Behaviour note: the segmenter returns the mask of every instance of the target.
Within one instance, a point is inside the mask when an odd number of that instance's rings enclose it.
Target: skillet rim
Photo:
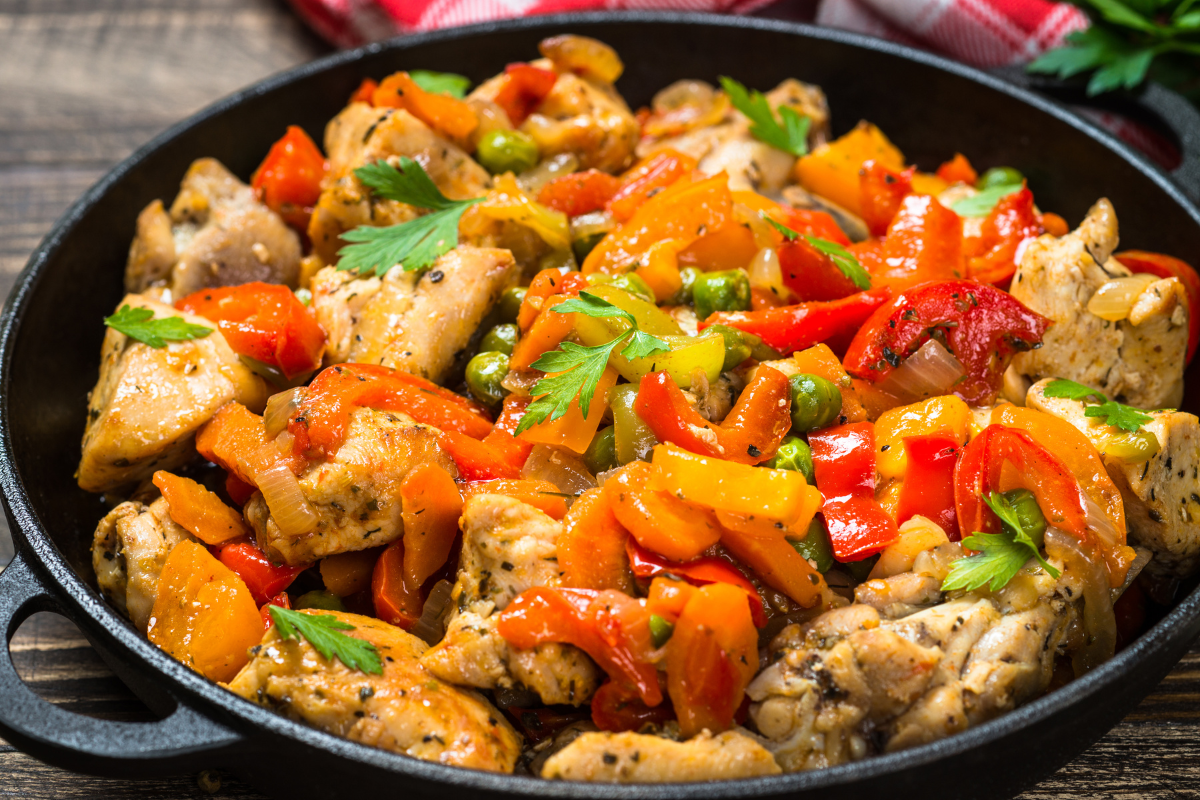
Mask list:
[[[14,351],[27,301],[46,277],[48,263],[68,241],[84,214],[104,200],[110,188],[136,169],[145,158],[187,131],[273,91],[325,71],[387,51],[516,31],[637,23],[741,29],[784,34],[883,53],[960,77],[1008,96],[1050,116],[1094,140],[1142,173],[1200,225],[1200,211],[1181,189],[1141,154],[1054,101],[974,68],[906,46],[850,32],[787,21],[694,13],[628,11],[571,13],[490,22],[401,37],[326,56],[272,76],[228,96],[163,131],[118,164],[72,204],[39,245],[14,283],[0,318],[0,497],[11,521],[17,560],[24,559],[66,614],[90,636],[107,639],[155,671],[154,678],[173,699],[230,728],[246,740],[263,733],[281,735],[352,760],[425,781],[500,794],[574,798],[669,798],[758,797],[832,786],[892,774],[964,753],[1064,712],[1105,690],[1158,653],[1180,647],[1178,630],[1200,618],[1200,588],[1193,591],[1136,642],[1090,674],[998,718],[938,742],[825,769],[756,778],[690,783],[611,785],[554,781],[444,766],[358,744],[287,719],[228,692],[161,652],[118,615],[73,571],[38,520],[12,458],[8,401]]]

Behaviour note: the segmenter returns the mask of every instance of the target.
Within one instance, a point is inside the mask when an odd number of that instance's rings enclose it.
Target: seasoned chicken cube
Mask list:
[[[456,607],[449,620],[446,636],[421,659],[424,666],[445,681],[483,688],[510,687],[521,684],[536,692],[544,703],[579,705],[588,701],[598,685],[598,672],[592,661],[574,646],[549,643],[527,650],[512,648],[495,630],[496,613],[503,610],[519,593],[536,586],[559,587],[562,579],[557,563],[557,540],[562,530],[561,524],[533,507],[506,496],[485,494],[471,497],[464,506],[460,523],[463,534],[463,547],[457,579],[452,595]]]
[[[359,408],[352,411],[345,439],[333,457],[311,463],[299,479],[300,490],[319,518],[315,530],[299,535],[288,535],[280,530],[261,493],[256,492],[245,505],[245,519],[254,528],[259,546],[270,558],[292,565],[307,564],[330,555],[366,549],[390,543],[403,535],[400,484],[411,469],[421,463],[434,462],[457,478],[457,466],[438,443],[436,429],[417,423],[402,413]]]
[[[681,742],[661,737],[631,732],[585,732],[546,761],[541,773],[543,778],[581,781],[619,783],[661,783],[734,779],[779,774],[781,770],[770,753],[754,739],[744,733],[733,730],[714,736],[706,730],[690,740]]]
[[[491,182],[489,174],[458,146],[438,135],[424,123],[404,110],[373,107],[365,103],[352,103],[326,125],[325,146],[331,166],[307,230],[315,253],[328,264],[336,264],[338,252],[344,244],[339,238],[342,233],[360,226],[387,226],[409,221],[424,212],[406,204],[374,196],[354,174],[354,169],[382,160],[395,164],[402,155],[419,162],[444,195],[457,200],[472,198],[485,194]]]
[[[176,545],[184,541],[196,541],[194,537],[169,517],[167,500],[161,497],[148,504],[128,500],[116,506],[101,520],[94,534],[92,553],[93,565],[99,587],[106,598],[132,621],[139,630],[145,634],[157,593],[158,581],[167,558]]]
[[[360,277],[327,266],[312,279],[313,307],[318,320],[328,335],[325,359],[327,364],[350,362],[382,364],[441,383],[464,353],[474,333],[506,289],[516,284],[520,273],[509,251],[462,246],[443,255],[428,272],[420,274],[393,268],[384,278]]]
[[[345,612],[309,611],[315,614],[330,615],[355,627],[344,634],[370,642],[377,648],[384,670],[377,676],[346,667],[340,660],[324,658],[307,640],[281,639],[275,626],[269,629],[260,644],[251,649],[253,657],[228,686],[232,692],[290,718],[356,742],[437,763],[500,772],[511,772],[521,749],[520,738],[498,710],[478,694],[440,682],[420,665],[419,659],[427,646],[422,640],[379,620]]]
[[[169,342],[164,348],[152,348],[109,327],[103,340],[99,380],[89,395],[88,419],[77,476],[80,487],[91,492],[106,492],[149,478],[157,469],[170,470],[196,459],[194,432],[224,404],[234,400],[260,412],[270,392],[265,382],[243,365],[212,322],[138,295],[127,295],[119,305],[153,310],[155,318],[182,317],[186,322],[212,328],[212,333],[195,340]]]
[[[1100,418],[1087,418],[1082,401],[1045,397],[1046,380],[1034,385],[1026,396],[1027,405],[1065,419],[1083,432],[1101,452],[1106,469],[1122,495],[1130,542],[1149,549],[1154,554],[1146,569],[1152,574],[1187,578],[1200,564],[1200,420],[1193,414],[1176,411],[1147,411],[1153,419],[1142,427],[1156,438],[1159,448],[1155,456],[1139,463],[1128,461],[1115,454],[1112,443],[1124,433],[1110,427]]]
[[[256,281],[296,285],[301,253],[299,237],[244,184],[215,159],[205,158],[194,161],[183,179],[180,190],[168,214],[159,200],[154,201],[138,216],[136,233],[127,263],[125,283],[127,292],[141,292],[151,287],[167,286],[177,299],[204,288],[234,285]]]
[[[1094,315],[1086,308],[1095,293],[1109,281],[1132,274],[1111,256],[1118,242],[1117,220],[1111,204],[1103,198],[1094,205],[1078,229],[1062,237],[1043,236],[1027,245],[1011,285],[1011,294],[1029,308],[1053,320],[1041,348],[1016,355],[1011,365],[1016,374],[1034,382],[1045,377],[1070,379],[1099,390],[1111,398],[1141,408],[1178,407],[1183,395],[1183,374],[1188,332],[1188,314],[1185,290],[1176,278],[1158,281],[1146,288],[1127,319],[1112,322]]]

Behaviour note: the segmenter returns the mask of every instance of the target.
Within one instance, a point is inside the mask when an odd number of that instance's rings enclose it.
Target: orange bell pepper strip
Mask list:
[[[403,540],[397,540],[388,545],[375,563],[371,584],[372,599],[377,618],[409,631],[421,617],[423,602],[418,589],[412,589],[405,581],[405,556]]]
[[[632,534],[639,544],[674,561],[688,561],[697,557],[720,539],[720,530],[716,518],[710,510],[667,494],[646,488],[652,473],[650,465],[643,462],[633,462],[608,479],[603,487],[605,498],[618,522]]]
[[[512,601],[498,616],[496,631],[517,649],[528,649],[547,642],[570,643],[583,650],[615,681],[636,691],[642,702],[651,707],[659,705],[663,699],[656,668],[651,662],[653,643],[649,628],[649,613],[641,602],[621,592],[613,590],[600,591],[535,587],[524,592]],[[736,604],[745,610],[745,603],[739,599]]]
[[[458,521],[462,511],[463,499],[453,478],[441,466],[427,462],[414,467],[405,477],[400,486],[404,535],[404,579],[410,592],[418,591],[425,581],[446,563],[459,532]]]
[[[486,409],[425,379],[379,365],[348,363],[327,368],[316,376],[288,422],[288,429],[295,439],[294,450],[296,454],[329,457],[340,447],[354,409],[363,407],[402,412],[416,420],[437,427],[443,431],[460,433],[482,440],[492,429],[492,421]]]
[[[514,126],[520,126],[529,115],[533,113],[553,89],[558,77],[554,71],[538,68],[526,63],[512,63],[506,66],[503,82],[496,94],[494,100],[505,112]]]
[[[1016,270],[1016,256],[1024,242],[1037,237],[1046,231],[1034,208],[1033,195],[1026,187],[1022,189],[1001,199],[984,220],[981,229],[981,236],[964,241],[967,276],[974,280],[1003,287],[1010,282]]]
[[[619,376],[615,369],[609,367],[604,370],[598,381],[586,415],[578,405],[578,396],[574,397],[568,411],[557,420],[547,419],[526,429],[518,437],[519,441],[544,444],[568,449],[578,454],[584,453],[592,440],[607,410],[606,398],[608,390],[614,386]]]
[[[696,159],[682,153],[670,149],[660,151],[637,164],[621,176],[621,185],[605,206],[618,222],[628,221],[639,207],[651,196],[692,172],[696,167]]]
[[[714,583],[698,589],[688,602],[676,623],[673,634],[667,645],[666,669],[668,693],[675,709],[682,737],[692,737],[705,728],[715,733],[729,729],[743,700],[746,688],[758,669],[758,635],[747,606],[738,600],[743,590],[730,584]]]
[[[572,314],[553,313],[553,307],[569,298],[563,295],[555,295],[547,299],[528,330],[524,332],[516,344],[510,357],[510,369],[528,369],[543,354],[556,348],[575,329]]]
[[[320,195],[322,182],[329,169],[328,162],[312,139],[299,126],[289,126],[284,136],[273,144],[264,160],[252,175],[251,186],[260,200],[283,218],[286,223],[300,231],[306,231],[309,219]]]
[[[346,597],[368,589],[371,583],[375,563],[383,551],[381,546],[364,550],[343,552],[326,557],[320,561],[319,570],[326,590],[335,596]]]
[[[1046,212],[1041,215],[1041,222],[1046,232],[1056,237],[1061,237],[1067,234],[1070,229],[1065,219],[1059,215],[1051,212]]]
[[[634,575],[640,578],[654,578],[658,576],[675,575],[696,586],[702,586],[712,583],[725,583],[741,588],[746,594],[755,626],[762,629],[768,622],[762,598],[754,585],[744,573],[728,561],[717,556],[704,557],[681,563],[670,561],[640,546],[631,538],[627,538],[626,547],[629,563]]]
[[[168,513],[173,520],[207,545],[216,545],[233,539],[252,535],[252,530],[239,513],[222,502],[218,496],[200,484],[190,479],[160,470],[154,473],[152,480],[168,503]]]
[[[224,566],[231,570],[243,581],[256,605],[262,605],[269,598],[285,590],[301,572],[305,571],[310,565],[305,564],[294,566],[273,563],[257,546],[252,540],[243,539],[231,541],[215,547],[217,557]]]
[[[470,482],[500,479],[516,479],[520,477],[521,466],[514,464],[511,453],[496,446],[492,443],[475,439],[466,435],[451,431],[443,431],[439,437],[439,444],[445,449],[457,466],[462,480]]]
[[[1117,259],[1135,274],[1146,273],[1165,278],[1176,277],[1182,282],[1188,298],[1189,322],[1189,331],[1186,361],[1190,363],[1200,342],[1200,277],[1194,268],[1184,261],[1164,254],[1135,250],[1114,254]]]
[[[959,541],[961,537],[957,520],[954,484],[954,471],[961,446],[957,437],[944,432],[903,438],[908,465],[900,492],[896,521],[901,524],[916,515],[921,515],[938,524],[952,541]]]
[[[200,544],[187,541],[176,545],[166,560],[160,576],[147,634],[150,641],[181,662],[213,681],[230,682],[249,660],[248,649],[260,642],[265,631],[258,605],[238,576],[219,562]]]
[[[723,172],[709,178],[688,177],[677,181],[643,203],[628,221],[602,239],[585,259],[581,269],[585,275],[597,272],[611,274],[623,272],[633,265],[655,242],[668,239],[678,240],[681,247],[686,247],[708,231],[715,231],[732,219],[732,197],[728,184],[728,176]]]
[[[586,279],[580,272],[571,272],[564,274],[556,268],[549,268],[538,272],[528,287],[517,316],[517,323],[523,334],[529,329],[545,307],[548,299],[556,295],[567,296],[577,296],[580,290],[589,287]]]
[[[819,604],[830,605],[833,597],[823,577],[787,540],[788,528],[779,528],[779,523],[756,517],[748,517],[718,512],[718,519],[722,527],[721,543],[730,554],[748,567],[766,584],[785,594],[805,608],[811,608]]]
[[[463,490],[463,498],[464,502],[471,497],[480,494],[501,494],[531,505],[554,519],[561,520],[565,517],[567,510],[565,498],[556,486],[545,480],[521,479],[499,479],[467,483]]]
[[[790,388],[787,378],[777,370],[765,366],[759,368],[731,411],[719,426],[706,420],[690,406],[682,392],[667,372],[649,373],[641,379],[634,409],[661,442],[670,442],[697,454],[713,456],[743,464],[760,464],[772,458],[790,427]]]
[[[963,268],[962,247],[962,222],[958,215],[943,206],[931,195],[909,194],[901,201],[898,211],[889,226],[883,243],[882,262],[871,274],[873,285],[902,289],[924,281],[945,280],[961,277]]]
[[[614,732],[642,730],[648,724],[660,726],[676,718],[669,700],[654,707],[647,706],[641,699],[637,692],[619,682],[610,680],[599,687],[590,700],[591,719],[600,730]]]
[[[406,72],[402,71],[386,77],[374,91],[372,101],[374,106],[404,109],[434,130],[456,140],[464,140],[478,127],[479,121],[474,109],[464,101],[447,95],[424,91]]]
[[[602,488],[587,490],[576,499],[564,519],[564,529],[558,540],[558,564],[563,574],[563,583],[566,587],[597,590],[613,589],[629,594],[635,593],[626,546],[630,536],[617,520],[605,498]]]
[[[827,302],[808,302],[751,312],[716,312],[698,325],[701,331],[713,324],[723,324],[758,336],[767,344],[785,355],[825,342],[836,352],[843,352],[863,324],[879,308],[891,299],[893,293],[887,286],[855,294],[839,300]]]
[[[759,249],[751,229],[732,219],[722,226],[701,236],[682,249],[677,256],[677,262],[680,267],[695,267],[704,271],[720,271],[745,268]]]
[[[371,78],[364,78],[358,87],[350,97],[348,103],[361,102],[373,105],[373,96],[375,91],[378,87],[378,82]]]
[[[288,379],[307,374],[320,367],[327,337],[313,315],[286,286],[256,282],[202,290],[176,301],[176,308],[214,321],[232,349],[238,353],[278,369]]]
[[[595,169],[589,169],[555,178],[545,184],[539,192],[537,200],[540,204],[572,217],[601,210],[621,186],[621,179]]]
[[[881,236],[885,234],[900,208],[903,198],[913,192],[912,179],[916,167],[910,167],[901,172],[897,172],[875,161],[871,160],[864,163],[859,173],[860,187],[860,202],[862,217],[872,235]]]
[[[966,157],[960,153],[956,153],[952,159],[941,164],[936,171],[937,177],[951,184],[958,183],[965,183],[974,187],[978,179],[977,172]]]
[[[858,561],[880,551],[897,539],[899,535],[895,521],[886,513],[875,498],[876,468],[874,426],[868,421],[837,426],[810,433],[808,439],[812,454],[817,485],[826,499],[821,509],[835,556],[841,562]]]
[[[256,475],[284,461],[296,475],[302,473],[307,463],[305,458],[282,454],[267,437],[262,418],[237,402],[231,402],[220,408],[213,417],[198,430],[196,438],[196,450],[206,459],[220,466],[245,485],[256,486]]]

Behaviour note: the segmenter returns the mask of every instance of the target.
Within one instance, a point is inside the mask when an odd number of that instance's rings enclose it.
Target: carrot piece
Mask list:
[[[661,616],[669,622],[674,624],[698,588],[692,584],[672,578],[656,577],[651,582],[649,594],[646,603],[646,608],[649,613]]]
[[[349,99],[348,103],[361,102],[369,104],[373,104],[373,96],[375,91],[378,87],[378,82],[370,78],[364,78],[358,87]]]
[[[458,521],[462,508],[462,498],[454,479],[442,468],[432,463],[423,463],[412,469],[404,479],[400,487],[404,533],[404,568],[406,585],[411,592],[419,591],[426,579],[446,563],[459,530]]]
[[[461,478],[467,481],[479,481],[506,478],[520,478],[520,467],[514,464],[510,452],[498,448],[492,444],[452,431],[443,431],[439,437],[439,443],[453,459],[460,473]]]
[[[326,590],[339,597],[345,597],[367,589],[370,585],[375,564],[383,548],[377,547],[365,550],[345,552],[329,556],[321,560],[319,568]]]
[[[595,590],[614,589],[633,595],[635,591],[625,544],[630,534],[620,525],[607,502],[602,489],[590,489],[577,498],[564,519],[564,530],[558,541],[558,564],[563,573],[564,586]]]
[[[269,442],[261,416],[255,414],[239,403],[231,402],[219,409],[212,419],[198,430],[196,438],[196,450],[206,459],[217,464],[246,484],[256,485],[255,475],[282,461],[288,464],[294,473],[302,472],[306,463],[305,458],[284,455],[274,447],[263,447]]]
[[[744,563],[769,585],[786,594],[806,609],[832,597],[821,574],[785,539],[785,529],[780,529],[760,518],[746,518],[731,514],[717,513],[722,526],[721,541],[733,556]]]
[[[433,129],[454,139],[462,140],[471,134],[479,124],[477,114],[466,102],[447,95],[427,92],[414,82],[407,72],[401,71],[385,78],[372,94],[372,102],[377,107],[387,107],[402,108]]]
[[[978,179],[977,172],[966,157],[960,153],[956,153],[952,159],[940,165],[935,174],[943,180],[951,184],[960,182],[974,186]]]
[[[375,563],[371,583],[372,597],[376,615],[379,619],[409,631],[420,618],[423,604],[418,591],[411,591],[404,580],[404,550],[403,539],[388,545]]]
[[[216,545],[236,538],[252,535],[252,531],[239,513],[222,502],[218,496],[193,480],[160,470],[154,473],[152,481],[167,501],[169,514],[173,520],[207,545]]]
[[[604,484],[604,495],[616,518],[643,547],[675,561],[689,561],[720,540],[720,529],[713,512],[701,506],[681,500],[671,495],[646,489],[652,474],[652,466],[643,462],[633,462],[617,473]]]
[[[474,482],[466,484],[463,494],[464,503],[470,497],[481,494],[499,494],[511,497],[534,507],[555,519],[562,520],[567,512],[566,502],[556,486],[544,480],[512,479],[501,479]]]

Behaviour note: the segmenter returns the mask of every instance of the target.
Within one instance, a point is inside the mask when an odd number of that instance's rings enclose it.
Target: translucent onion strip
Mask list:
[[[1046,553],[1052,558],[1061,560],[1067,573],[1073,575],[1082,583],[1083,605],[1083,626],[1085,637],[1083,644],[1072,653],[1073,668],[1077,677],[1106,662],[1115,654],[1116,640],[1116,628],[1107,569],[1102,559],[1089,553],[1089,549],[1072,535],[1052,526],[1045,531]]]
[[[295,537],[314,531],[318,523],[318,515],[304,496],[298,480],[286,463],[280,462],[269,468],[261,471],[255,476],[257,487],[261,491],[274,521],[283,535],[289,537]]]
[[[782,297],[787,297],[787,292],[783,283],[781,266],[777,251],[772,247],[762,247],[751,260],[747,268],[749,279],[752,285],[767,289]]]
[[[742,203],[733,203],[733,214],[738,222],[747,225],[753,234],[756,244],[761,248],[773,247],[778,239],[778,234],[770,224],[763,219],[757,211]]]
[[[930,339],[915,353],[889,374],[887,378],[879,384],[879,388],[906,402],[911,402],[922,399],[946,394],[966,372],[960,361],[935,339]]]
[[[263,417],[266,433],[269,438],[274,438],[287,427],[288,421],[296,409],[300,401],[306,394],[305,387],[300,386],[272,395],[267,402]]]
[[[1088,528],[1104,546],[1106,550],[1111,550],[1123,544],[1124,535],[1118,531],[1105,511],[1095,500],[1084,492],[1087,513],[1086,522]]]
[[[1087,303],[1087,311],[1107,321],[1119,321],[1127,318],[1137,300],[1149,285],[1159,280],[1159,277],[1151,274],[1140,274],[1115,279],[1102,285]]]
[[[596,480],[579,456],[560,448],[540,444],[534,446],[522,470],[522,477],[528,479],[545,480],[553,484],[564,494],[577,495],[596,486]]]
[[[522,189],[536,196],[547,183],[555,178],[577,171],[580,165],[578,158],[574,154],[564,153],[549,158],[518,176],[517,181]]]

